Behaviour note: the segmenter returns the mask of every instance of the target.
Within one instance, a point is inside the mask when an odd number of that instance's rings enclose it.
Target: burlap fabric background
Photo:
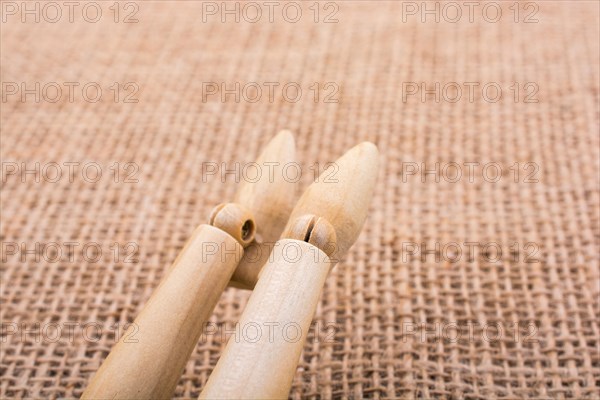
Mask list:
[[[375,142],[381,150],[382,168],[370,215],[358,242],[328,278],[315,318],[317,334],[309,336],[291,392],[291,398],[598,398],[600,394],[598,254],[599,242],[598,35],[599,7],[596,1],[520,3],[517,15],[512,2],[501,2],[503,14],[496,23],[494,10],[480,3],[470,23],[466,5],[458,23],[449,8],[437,23],[431,15],[422,23],[422,9],[413,16],[402,2],[320,2],[317,23],[313,3],[302,4],[303,15],[296,24],[284,20],[280,4],[270,24],[266,5],[260,22],[203,14],[205,3],[194,1],[120,3],[116,23],[113,2],[97,2],[104,14],[97,24],[82,19],[80,2],[70,23],[66,5],[58,22],[49,8],[38,23],[4,8],[1,32],[3,97],[2,104],[2,334],[0,396],[38,398],[78,397],[116,340],[114,326],[132,322],[195,227],[206,220],[211,207],[232,197],[237,187],[232,175],[223,183],[217,175],[203,180],[203,162],[248,163],[280,128],[294,131],[303,168],[300,190],[312,180],[316,163],[331,161],[362,139]],[[214,334],[202,339],[187,364],[175,396],[195,399],[216,363],[227,338]],[[250,293],[228,288],[210,320],[232,330]],[[257,102],[250,90],[238,100],[206,95],[206,82],[258,84],[265,90]],[[458,102],[450,85],[437,102],[434,95],[409,95],[412,81],[429,89],[455,82],[464,90]],[[23,99],[10,82],[32,89],[40,82],[40,102],[30,93]],[[289,82],[300,85],[303,97],[295,102],[292,88],[285,99],[280,89]],[[84,99],[81,88],[90,82],[102,87],[102,98],[95,103],[93,87]],[[492,87],[485,98],[480,89],[489,82],[503,90],[498,102]],[[440,179],[421,173],[423,168],[432,169],[440,162]],[[265,82],[280,83],[271,100]],[[62,97],[53,103],[56,93],[52,81],[63,87]],[[456,180],[451,162],[462,166],[462,177]],[[468,83],[478,83],[473,99],[468,99]],[[137,104],[123,101],[137,87]],[[476,242],[479,250],[470,258],[467,243]],[[52,162],[62,167],[62,178],[55,179]],[[76,163],[73,180],[68,177],[67,163]],[[467,163],[479,163],[469,181]],[[492,243],[503,247],[502,257],[494,256]],[[69,100],[67,82],[79,83]],[[132,11],[138,22],[121,22]],[[337,22],[323,23],[334,10]],[[504,175],[492,183],[498,165]],[[121,88],[115,102],[114,82]],[[314,82],[321,88],[316,102]]]

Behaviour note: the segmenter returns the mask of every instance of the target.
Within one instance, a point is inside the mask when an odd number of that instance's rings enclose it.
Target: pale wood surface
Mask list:
[[[282,172],[286,164],[295,160],[295,148],[293,136],[287,131],[282,131],[269,142],[256,162],[262,172],[258,180],[243,180],[236,194],[236,203],[225,203],[215,207],[210,217],[210,225],[201,225],[193,234],[167,274],[132,326],[137,332],[125,335],[115,346],[94,377],[84,393],[82,398],[167,398],[171,396],[185,364],[197,342],[202,330],[202,326],[210,316],[223,290],[231,280],[234,272],[244,253],[243,247],[254,245],[258,250],[262,246],[254,238],[258,231],[263,238],[272,241],[279,236],[290,212],[295,194],[295,183],[286,180]],[[265,253],[256,260],[246,260],[238,277],[241,287],[253,287],[265,260]],[[128,338],[138,342],[127,344]],[[223,257],[227,250],[234,253]],[[209,255],[216,248],[217,254]]]
[[[303,346],[305,342],[323,285],[329,272],[331,263],[326,254],[314,246],[302,241],[291,239],[282,239],[274,249],[272,261],[267,263],[239,322],[241,335],[231,337],[200,398],[205,399],[264,399],[287,398]],[[257,340],[256,331],[261,334]]]
[[[230,286],[246,289],[253,289],[263,266],[267,261],[273,245],[277,241],[287,222],[295,202],[298,183],[290,178],[290,173],[285,171],[289,165],[296,162],[296,153],[294,137],[289,131],[283,130],[278,133],[266,146],[255,162],[262,172],[257,182],[241,182],[234,201],[250,209],[256,223],[256,239],[247,247],[246,251],[234,273],[230,282]]]
[[[318,246],[327,252],[333,261],[339,261],[344,255],[357,238],[365,221],[376,181],[379,165],[379,153],[376,146],[369,142],[362,142],[349,150],[341,157],[335,161],[334,172],[322,173],[318,181],[311,184],[299,199],[290,215],[284,231],[290,232],[297,227],[292,224],[297,224],[299,219],[309,215],[324,217],[335,228],[335,249],[331,249],[332,243],[325,248]],[[251,289],[255,286],[263,266],[268,259],[273,243],[268,246],[253,242],[247,249],[232,278],[231,285],[240,288]],[[283,231],[279,229],[270,231],[269,238],[273,240],[273,233]],[[289,196],[293,191],[288,188],[288,192],[280,195]],[[290,198],[286,197],[285,202],[291,202]]]
[[[369,142],[362,142],[349,150],[334,162],[334,171],[322,173],[318,180],[310,185],[301,196],[291,214],[285,231],[290,231],[297,218],[307,215],[314,215],[326,219],[334,228],[336,232],[337,248],[331,258],[335,260],[341,259],[356,240],[366,219],[377,177],[379,165],[379,154],[376,146]]]
[[[261,243],[254,241],[246,248],[242,259],[235,270],[230,282],[230,286],[238,288],[251,290],[255,287],[262,269],[268,260],[272,249],[275,243]]]
[[[235,239],[221,230],[209,225],[201,225],[195,231],[176,260],[135,321],[133,327],[136,331],[130,335],[125,334],[111,352],[93,378],[82,397],[86,399],[145,399],[170,398],[183,369],[201,334],[202,326],[210,316],[243,253],[243,248]],[[233,254],[222,256],[225,249]],[[216,254],[208,255],[216,250]]]
[[[247,166],[248,176],[256,170],[260,171],[259,177],[249,176],[242,180],[234,198],[234,202],[245,206],[252,212],[257,228],[258,241],[274,243],[279,237],[286,223],[294,205],[296,197],[297,182],[289,178],[290,172],[286,172],[286,166],[296,161],[295,154],[295,144],[293,135],[288,130],[282,130],[270,140],[256,160],[255,167]]]
[[[292,237],[279,240],[273,250],[268,262],[258,276],[258,281],[240,320],[240,334],[231,338],[199,399],[262,399],[287,398],[307,334],[327,275],[337,260],[327,256],[342,257],[358,237],[364,223],[373,192],[378,170],[378,150],[372,143],[364,142],[352,148],[335,162],[337,170],[333,181],[322,179],[310,185],[297,203],[284,230],[284,236]],[[291,328],[300,328],[300,337],[293,341],[287,334]],[[258,329],[261,334],[258,338],[253,333]]]

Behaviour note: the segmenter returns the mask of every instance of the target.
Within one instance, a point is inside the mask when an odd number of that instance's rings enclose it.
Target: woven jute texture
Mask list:
[[[1,31],[2,129],[2,249],[0,398],[77,398],[109,352],[124,325],[134,320],[195,227],[204,222],[213,206],[232,199],[237,186],[234,172],[221,179],[220,171],[252,162],[266,142],[281,129],[290,129],[295,135],[302,172],[298,195],[326,165],[359,141],[372,140],[381,151],[381,170],[368,219],[356,244],[327,279],[290,394],[291,398],[600,398],[599,250],[599,6],[596,1],[476,2],[472,10],[462,2],[312,2],[288,7],[259,3],[176,1],[76,3],[72,11],[63,3],[3,2]],[[230,288],[226,289],[177,386],[176,397],[196,398],[214,367],[251,293]],[[217,163],[219,174],[208,175],[205,163]]]

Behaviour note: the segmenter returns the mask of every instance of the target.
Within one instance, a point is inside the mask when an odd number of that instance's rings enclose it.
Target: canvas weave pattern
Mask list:
[[[482,19],[480,6],[471,23],[465,13],[459,22],[402,14],[407,2],[333,1],[337,8],[320,1],[318,23],[308,2],[298,23],[284,20],[279,7],[271,24],[265,7],[258,23],[205,14],[206,1],[137,1],[136,23],[121,23],[134,9],[120,3],[119,23],[114,21],[113,2],[98,1],[104,14],[96,24],[82,20],[79,7],[71,24],[65,15],[56,23],[10,15],[1,28],[1,81],[33,88],[55,81],[64,91],[58,102],[7,94],[15,87],[3,86],[1,155],[3,164],[2,218],[0,398],[78,398],[115,343],[115,327],[133,321],[196,226],[205,222],[213,206],[232,199],[236,189],[235,178],[203,175],[203,163],[247,163],[253,161],[267,141],[282,128],[293,131],[302,168],[299,192],[308,186],[316,171],[362,140],[379,145],[382,167],[368,219],[356,244],[328,277],[293,384],[290,398],[459,398],[482,399],[545,398],[600,398],[599,221],[599,7],[596,1],[537,1],[536,22],[523,23],[535,9],[521,5],[517,21],[510,2],[500,2],[503,17],[495,23]],[[228,336],[216,334],[202,337],[184,370],[175,396],[196,399],[219,358]],[[210,320],[224,330],[233,331],[251,292],[227,288]],[[225,83],[229,89],[255,82],[264,90],[256,102],[250,86],[238,96],[207,95],[207,82]],[[92,81],[102,87],[102,98],[96,103],[82,97],[82,87]],[[280,91],[289,82],[301,87],[303,96],[294,103]],[[82,254],[83,245],[91,243],[102,251],[100,259]],[[63,253],[58,261],[42,249],[54,242]],[[64,176],[54,180],[50,163],[59,164]],[[70,102],[66,81],[79,83]],[[430,91],[439,83],[439,92],[422,96],[421,83]],[[71,180],[65,163],[79,163]],[[265,82],[278,82],[271,100]],[[82,178],[81,168],[92,163],[87,178]],[[477,83],[471,100],[467,83]],[[502,98],[494,99],[496,87],[502,88]],[[337,9],[332,23],[322,21]],[[111,86],[118,82],[118,102]],[[50,327],[63,327],[59,337]],[[463,92],[456,101],[456,86]]]

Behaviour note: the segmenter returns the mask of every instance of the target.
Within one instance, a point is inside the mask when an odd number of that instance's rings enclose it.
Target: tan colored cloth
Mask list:
[[[115,342],[115,324],[121,327],[136,316],[196,225],[205,221],[216,203],[231,199],[237,187],[231,175],[224,184],[216,175],[203,182],[203,163],[248,163],[280,128],[294,131],[303,168],[302,190],[314,174],[353,145],[366,139],[378,144],[382,154],[382,168],[369,218],[359,240],[329,277],[314,320],[320,335],[309,336],[290,395],[293,398],[599,398],[599,75],[598,3],[546,1],[517,6],[500,1],[502,13],[498,22],[493,5],[473,9],[473,23],[466,7],[457,23],[455,9],[441,8],[439,21],[424,12],[421,2],[359,2],[303,3],[299,22],[292,8],[273,10],[273,22],[269,22],[269,8],[259,1],[261,21],[251,22],[257,10],[240,8],[240,23],[223,13],[221,2],[176,1],[121,3],[116,16],[113,2],[96,2],[103,14],[97,23],[87,22],[82,15],[85,3],[75,8],[69,23],[69,8],[62,6],[62,18],[40,4],[40,22],[6,4],[21,8],[21,2],[2,2],[2,348],[0,354],[0,397],[78,397]],[[222,351],[226,337],[207,335],[196,348],[178,385],[176,397],[196,398]],[[233,330],[250,293],[228,288],[210,321]],[[240,84],[239,103],[233,93],[221,101],[221,83],[234,90]],[[420,96],[439,82],[439,103],[433,93]],[[95,20],[95,5],[85,8],[86,19]],[[439,163],[439,178],[423,172]],[[254,103],[256,85],[263,95]]]

